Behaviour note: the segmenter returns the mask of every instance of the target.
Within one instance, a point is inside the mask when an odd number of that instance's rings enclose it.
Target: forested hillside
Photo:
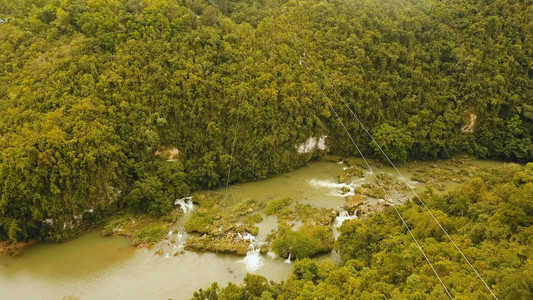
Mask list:
[[[335,246],[345,264],[338,266],[331,262],[305,259],[295,263],[291,277],[286,282],[274,283],[259,275],[247,275],[243,285],[230,284],[222,289],[216,283],[206,290],[201,290],[194,294],[195,299],[450,299],[420,252],[393,209],[389,208],[383,212],[361,220],[345,221],[340,229],[341,234]],[[474,178],[456,190],[441,196],[429,191],[423,197],[428,205],[435,208],[433,212],[478,271],[499,299],[531,299],[533,292],[533,265],[531,260],[533,253],[533,204],[530,197],[533,193],[533,164],[529,163],[525,168],[513,165]],[[436,223],[416,200],[398,207],[454,299],[493,299],[490,293],[446,237]]]
[[[326,135],[330,153],[351,154],[355,151],[301,60],[313,58],[393,160],[443,158],[466,152],[480,157],[525,161],[533,159],[533,10],[532,1],[438,1],[434,0],[324,1],[82,0],[0,0],[0,191],[0,239],[67,239],[88,223],[118,209],[161,215],[170,209],[174,199],[188,194],[190,190],[219,186],[227,174],[236,116],[240,116],[231,182],[264,178],[299,166],[322,153],[298,154],[296,146],[311,137]],[[378,156],[366,135],[325,85],[325,93],[330,97],[365,153]],[[317,68],[309,63],[319,82],[324,83]]]

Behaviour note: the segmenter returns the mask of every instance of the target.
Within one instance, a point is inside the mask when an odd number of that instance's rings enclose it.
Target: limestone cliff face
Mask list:
[[[464,132],[470,133],[474,132],[475,127],[477,118],[477,115],[472,112],[468,112],[469,116],[469,122],[461,127],[461,131]]]
[[[295,146],[299,154],[310,153],[311,153],[318,149],[321,150],[325,150],[327,149],[326,140],[327,136],[326,135],[322,135],[318,137],[309,137],[304,143]]]

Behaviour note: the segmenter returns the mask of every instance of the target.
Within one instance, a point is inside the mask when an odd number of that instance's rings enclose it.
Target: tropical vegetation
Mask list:
[[[450,299],[447,294],[392,207],[381,213],[376,213],[367,218],[345,221],[340,229],[341,234],[334,246],[344,262],[339,266],[327,260],[319,261],[307,258],[297,261],[288,280],[280,283],[270,282],[262,276],[247,274],[242,285],[230,284],[222,289],[217,283],[194,294],[194,299]],[[432,212],[499,299],[530,299],[533,295],[533,201],[533,164],[529,163],[526,167],[512,164],[498,170],[480,173],[455,191],[440,195],[429,188],[422,196],[426,204],[433,208]],[[492,299],[491,294],[418,200],[414,199],[397,207],[454,299]],[[300,246],[313,247],[304,243]]]
[[[479,157],[523,161],[533,159],[533,94],[532,1],[430,0],[337,1],[107,0],[0,0],[0,191],[0,240],[18,241],[32,239],[63,240],[73,236],[90,224],[118,211],[159,216],[168,213],[174,200],[198,189],[223,185],[228,172],[234,133],[236,137],[230,182],[256,180],[299,167],[324,152],[298,153],[297,146],[312,137],[325,136],[330,154],[351,154],[355,151],[312,76],[319,82],[365,154],[378,156],[378,150],[319,73],[321,69],[391,158],[397,160],[444,158],[468,152]]]

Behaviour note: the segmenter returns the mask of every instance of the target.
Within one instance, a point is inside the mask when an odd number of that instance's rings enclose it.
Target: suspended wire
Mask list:
[[[400,213],[397,208],[389,194],[385,189],[381,181],[375,173],[374,171],[360,149],[338,114],[329,98],[325,94],[322,88],[315,77],[304,59],[300,58],[300,60],[305,66],[309,73],[312,78],[317,85],[322,95],[327,102],[345,131],[356,148],[358,152],[364,161],[369,170],[384,193],[389,200],[390,203],[399,217],[417,246],[420,251],[433,271],[446,292],[449,298],[453,300],[452,296],[444,283],[436,270],[409,227]]]
[[[236,119],[234,127],[233,141],[232,142],[229,161],[228,170],[225,186],[225,191],[223,200],[221,202],[221,222],[219,230],[223,229],[224,217],[224,210],[226,203],[230,178],[233,160],[235,145],[237,140],[237,136],[241,109],[243,101],[243,92],[241,92],[239,96],[239,102]],[[215,264],[213,264],[212,270],[211,274],[213,279],[214,276],[214,270]],[[211,295],[212,289],[210,287],[208,299],[212,299]],[[218,254],[218,248],[215,249],[215,255]],[[244,82],[244,77],[240,84],[242,85]]]
[[[449,298],[453,300],[453,298],[443,281],[419,243],[397,208],[389,194],[385,189],[381,181],[375,173],[373,169],[363,154],[357,143],[355,141],[342,120],[338,114],[329,98],[325,94],[320,84],[309,67],[306,60],[301,56],[305,56],[305,47],[304,50],[303,55],[301,53],[293,39],[289,35],[289,38],[293,44],[299,56],[299,63],[304,65],[307,70],[320,91],[323,97],[329,105],[331,109],[340,123],[353,144],[364,161],[367,167],[386,196],[390,201],[391,205],[399,217],[417,246],[420,251],[423,255],[430,267],[433,271],[447,294]],[[285,20],[291,29],[292,28],[285,18]],[[278,5],[278,13],[279,9],[280,5]]]
[[[369,131],[364,125],[355,112],[350,107],[343,97],[340,94],[336,88],[311,56],[307,55],[315,67],[320,72],[322,76],[334,91],[337,96],[343,103],[345,107],[349,110],[353,117],[363,129],[387,160],[392,166],[402,179],[425,209],[430,215],[454,246],[477,276],[496,300],[498,298],[479,273],[448,233],[430,210],[425,203],[403,175],[382,148],[377,142]],[[284,19],[289,28],[294,34],[296,39],[298,40],[297,35],[288,21]],[[307,52],[303,43],[299,42],[305,53]]]
[[[227,178],[225,188],[225,193],[223,201],[224,206],[227,198],[227,197],[231,171],[232,167],[234,151],[237,138],[237,134],[240,116],[241,106],[242,108],[243,99],[242,92],[240,95],[240,99],[238,108],[237,112],[236,121],[234,127],[234,135],[231,148],[229,164]],[[241,83],[242,84],[244,83],[244,79]]]

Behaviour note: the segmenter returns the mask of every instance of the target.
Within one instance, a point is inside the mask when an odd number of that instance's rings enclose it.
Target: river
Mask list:
[[[89,232],[74,240],[65,243],[55,244],[42,243],[29,248],[19,257],[0,256],[0,287],[2,299],[188,299],[193,292],[215,281],[224,286],[229,282],[240,283],[248,272],[265,276],[270,280],[279,281],[287,279],[292,269],[292,264],[286,263],[284,259],[259,254],[247,257],[224,254],[185,252],[174,257],[172,250],[181,249],[186,237],[183,224],[189,212],[174,224],[172,232],[151,250],[132,247],[129,239],[122,237],[102,237],[98,231]],[[338,184],[338,177],[346,167],[346,163],[326,162],[315,162],[306,167],[266,180],[235,185],[228,188],[227,201],[228,207],[245,198],[251,198],[265,202],[282,197],[291,197],[298,203],[341,210],[345,200],[341,188],[346,185],[351,191],[356,187],[374,181],[368,172],[361,178],[355,178],[345,184]],[[410,179],[423,170],[449,170],[453,172],[455,168],[490,168],[502,166],[502,162],[471,160],[459,165],[454,161],[412,163],[400,167],[400,170],[417,190],[423,189],[425,185]],[[271,229],[277,226],[276,216],[264,217],[256,240],[263,241]],[[442,190],[453,188],[460,183],[442,179]],[[392,168],[381,167],[376,170],[397,177]],[[338,261],[338,256],[333,252],[320,258]],[[157,250],[162,250],[164,255],[154,255]],[[224,194],[225,188],[214,191]],[[468,177],[468,172],[463,172],[462,177]]]

